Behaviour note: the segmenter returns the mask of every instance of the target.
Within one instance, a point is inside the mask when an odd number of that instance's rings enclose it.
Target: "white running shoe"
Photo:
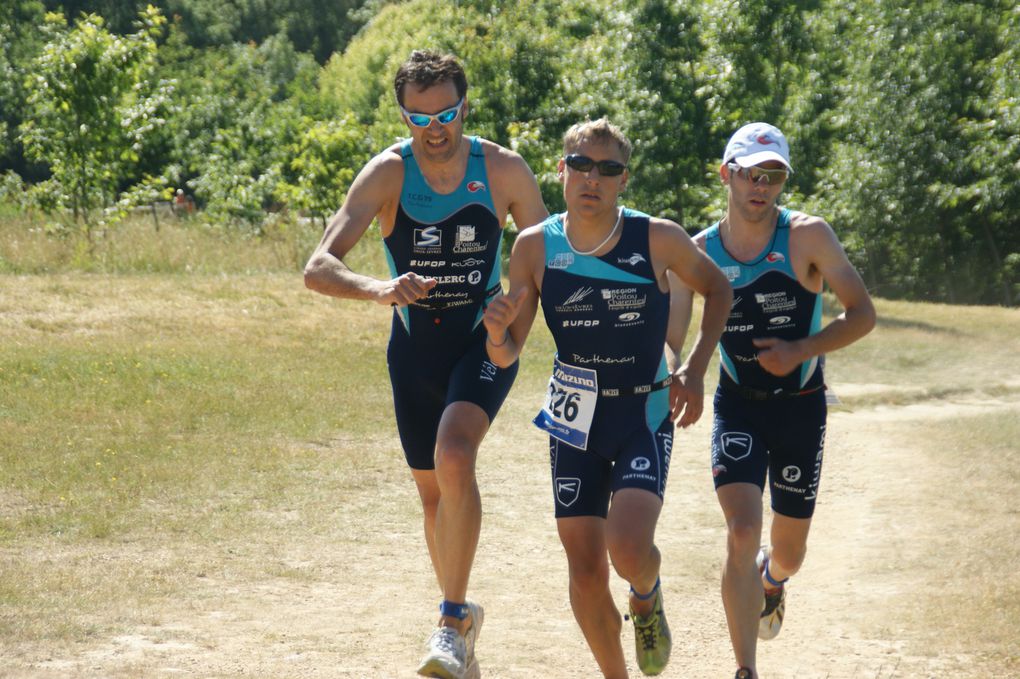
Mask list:
[[[420,664],[417,673],[422,676],[443,679],[465,679],[465,673],[467,669],[465,639],[452,627],[438,627],[433,632],[426,643],[427,651]]]
[[[464,634],[466,655],[466,665],[478,665],[475,656],[475,650],[476,644],[484,618],[484,611],[481,605],[471,601],[467,601],[466,604],[469,608],[471,620],[471,625]]]
[[[772,640],[780,633],[785,615],[785,603],[786,593],[785,586],[781,586],[778,590],[771,592],[765,591],[763,610],[760,615],[758,637],[762,640]],[[763,546],[757,555],[756,562],[760,573],[764,573],[770,550]]]

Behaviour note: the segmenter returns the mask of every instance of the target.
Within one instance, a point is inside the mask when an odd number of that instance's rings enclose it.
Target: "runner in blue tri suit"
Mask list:
[[[671,644],[659,579],[661,557],[653,539],[662,504],[673,443],[673,420],[686,427],[698,420],[703,406],[703,377],[731,302],[730,286],[718,268],[696,248],[680,225],[617,206],[618,195],[626,183],[631,146],[620,130],[604,119],[573,125],[564,138],[564,157],[557,164],[568,210],[520,233],[511,256],[509,294],[492,302],[485,313],[489,354],[495,364],[508,367],[517,360],[536,315],[539,298],[557,349],[545,405],[534,422],[549,434],[556,523],[569,563],[571,608],[605,677],[628,676],[620,636],[622,622],[609,589],[609,558],[618,574],[631,584],[630,611],[634,625],[637,663],[644,674],[660,674],[669,659]],[[669,312],[668,270],[706,297],[701,333],[685,364],[671,374],[663,357]]]
[[[445,407],[460,400],[480,406],[490,421],[495,417],[513,382],[518,366],[499,369],[489,361],[484,348],[484,328],[481,321],[486,304],[501,292],[502,227],[493,205],[481,139],[465,138],[470,146],[466,172],[454,192],[439,194],[428,185],[413,154],[411,139],[398,147],[404,166],[404,177],[393,230],[383,238],[392,278],[412,272],[437,282],[427,296],[395,310],[387,355],[399,434],[409,466],[420,471],[433,469],[438,426]]]
[[[829,225],[823,219],[777,206],[777,199],[791,170],[787,140],[777,128],[764,123],[752,123],[737,131],[727,144],[719,174],[728,191],[728,209],[722,220],[695,236],[695,243],[717,263],[734,287],[734,300],[720,344],[720,379],[715,397],[712,439],[712,470],[717,494],[729,531],[722,585],[724,606],[738,668],[737,679],[756,679],[756,638],[771,639],[779,632],[785,612],[785,581],[801,568],[820,480],[827,414],[820,356],[847,345],[868,333],[875,323],[875,313],[868,292]],[[673,345],[686,333],[691,306],[690,292],[673,280],[670,338]],[[821,291],[826,282],[845,310],[823,328]],[[762,500],[767,476],[773,512],[769,546],[760,547],[763,518]]]
[[[400,439],[423,505],[426,544],[442,591],[439,625],[430,637],[418,673],[452,679],[479,676],[474,647],[483,616],[481,607],[467,600],[468,581],[479,535],[482,508],[474,470],[478,448],[515,378],[516,364],[499,368],[487,358],[482,317],[486,306],[501,295],[500,274],[502,230],[509,213],[520,226],[535,224],[548,216],[533,174],[519,155],[487,140],[463,136],[463,121],[469,111],[466,74],[454,57],[418,50],[400,68],[394,82],[396,98],[412,138],[377,155],[360,172],[305,269],[305,285],[318,292],[337,297],[367,300],[395,308],[387,357]],[[343,261],[375,218],[379,221],[391,278],[382,280],[353,272]]]

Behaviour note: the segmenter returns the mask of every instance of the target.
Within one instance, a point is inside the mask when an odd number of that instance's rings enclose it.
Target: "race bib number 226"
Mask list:
[[[556,438],[577,448],[586,449],[588,436],[592,421],[598,394],[597,375],[596,371],[565,364],[555,358],[544,407],[534,420],[534,424]]]

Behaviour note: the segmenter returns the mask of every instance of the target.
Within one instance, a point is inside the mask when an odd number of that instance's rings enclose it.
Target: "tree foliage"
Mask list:
[[[141,13],[139,32],[120,37],[106,30],[103,19],[97,15],[84,15],[69,29],[62,15],[49,14],[45,28],[48,42],[34,62],[26,85],[29,117],[21,126],[21,137],[30,158],[47,162],[52,172],[50,206],[71,208],[76,223],[80,220],[90,227],[98,210],[113,205],[119,186],[137,161],[146,133],[160,123],[159,104],[166,90],[162,86],[148,87],[148,79],[155,61],[156,38],[165,20],[154,8]]]
[[[726,198],[717,178],[720,153],[733,129],[757,119],[772,122],[788,133],[796,171],[787,184],[784,201],[830,221],[872,290],[881,295],[958,302],[1020,304],[1020,79],[1020,11],[1008,0],[956,3],[921,0],[895,4],[877,0],[698,0],[682,4],[668,0],[377,0],[157,0],[171,23],[165,38],[155,36],[103,85],[78,77],[94,94],[62,103],[39,86],[39,74],[65,82],[88,33],[111,55],[140,45],[134,25],[142,0],[124,3],[107,0],[13,0],[0,11],[0,141],[0,169],[16,168],[38,196],[40,186],[67,185],[72,167],[92,162],[77,188],[53,204],[105,204],[114,195],[158,195],[183,187],[218,222],[260,231],[268,210],[285,209],[320,219],[334,210],[367,157],[406,135],[394,101],[391,82],[397,67],[417,47],[452,52],[462,59],[470,82],[467,130],[518,150],[534,170],[551,211],[564,207],[555,169],[565,129],[576,121],[605,115],[625,129],[635,146],[625,203],[697,229],[720,217]],[[74,30],[43,22],[43,5],[76,22]],[[31,147],[34,167],[20,159],[21,146]],[[86,154],[75,139],[92,140]]]
[[[341,118],[318,122],[307,120],[303,121],[304,130],[298,138],[290,154],[291,159],[287,168],[290,177],[280,185],[278,195],[285,202],[313,217],[319,218],[324,228],[328,218],[345,199],[347,189],[354,178],[358,168],[370,159],[372,152],[371,141],[353,115],[349,113]]]

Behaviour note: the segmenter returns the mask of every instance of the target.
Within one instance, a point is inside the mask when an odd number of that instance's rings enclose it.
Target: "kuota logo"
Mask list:
[[[557,501],[564,507],[569,507],[578,499],[581,482],[580,478],[562,477],[555,478],[555,488]]]
[[[740,460],[747,457],[750,453],[752,445],[752,438],[750,434],[739,432],[725,432],[720,434],[719,439],[719,443],[722,454],[733,460]]]

